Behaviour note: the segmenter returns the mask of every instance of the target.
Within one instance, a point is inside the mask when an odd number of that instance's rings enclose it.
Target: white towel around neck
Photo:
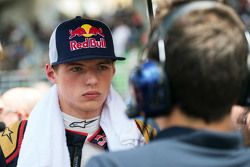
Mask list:
[[[35,106],[29,117],[20,152],[17,167],[70,167],[70,159],[66,141],[65,129],[63,121],[62,113],[59,106],[57,91],[57,86],[53,85],[47,95]],[[126,107],[122,99],[115,90],[111,86],[110,92],[103,109],[101,116],[100,124],[106,134],[108,142],[108,146],[111,151],[126,149],[134,147],[144,143],[144,140],[134,121],[127,118],[124,112]]]

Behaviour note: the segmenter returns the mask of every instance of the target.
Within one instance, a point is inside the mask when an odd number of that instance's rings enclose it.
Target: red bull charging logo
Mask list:
[[[72,41],[70,41],[70,50],[72,51],[85,48],[106,48],[106,40],[104,39],[105,35],[104,36],[103,32],[101,28],[98,28],[88,24],[83,24],[82,26],[77,28],[73,30],[69,30],[69,35],[70,33],[69,39],[72,39],[76,37],[85,37],[85,41],[81,42],[78,42],[74,40]],[[94,38],[90,38],[93,36],[97,36],[98,35],[101,37],[99,41]]]

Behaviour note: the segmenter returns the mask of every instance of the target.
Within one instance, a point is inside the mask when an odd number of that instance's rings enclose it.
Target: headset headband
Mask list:
[[[165,37],[161,35],[164,35],[169,31],[172,26],[177,20],[183,16],[184,16],[193,11],[198,10],[211,9],[216,7],[220,5],[221,5],[221,3],[213,1],[196,1],[194,2],[186,3],[179,6],[172,10],[164,19],[160,25],[157,31],[155,32],[158,34],[158,38],[160,34],[161,36],[159,37]]]
[[[176,21],[183,16],[193,11],[198,10],[211,9],[216,7],[217,6],[221,5],[221,3],[213,1],[194,1],[196,2],[191,2],[185,3],[179,6],[174,9],[165,17],[161,23],[160,22],[159,28],[157,28],[155,32],[153,32],[151,40],[149,44],[149,46],[156,42],[158,42],[159,56],[160,63],[165,63],[166,56],[165,53],[165,49],[164,38],[166,38],[166,35]]]

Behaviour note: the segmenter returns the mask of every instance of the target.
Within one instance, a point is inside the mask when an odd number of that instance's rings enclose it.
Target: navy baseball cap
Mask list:
[[[111,31],[107,25],[100,21],[91,19],[85,19],[78,16],[76,18],[66,21],[58,25],[53,32],[50,39],[49,48],[49,54],[50,64],[54,65],[72,62],[81,60],[98,59],[126,60],[124,57],[116,57],[114,52],[114,48],[112,36]]]

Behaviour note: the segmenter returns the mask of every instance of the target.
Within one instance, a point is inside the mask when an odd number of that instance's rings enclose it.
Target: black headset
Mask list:
[[[128,106],[127,115],[131,118],[138,117],[142,112],[145,118],[155,117],[168,114],[170,112],[171,104],[171,91],[169,87],[169,81],[163,69],[163,64],[165,64],[166,59],[164,39],[167,35],[169,31],[177,20],[183,16],[191,12],[196,10],[207,9],[211,9],[217,6],[222,3],[214,1],[195,1],[186,3],[177,7],[168,14],[161,23],[157,29],[153,32],[149,44],[146,46],[150,46],[156,42],[158,46],[159,62],[147,59],[142,61],[139,66],[134,69],[130,75],[129,80],[131,91],[132,98]],[[250,105],[250,81],[243,94],[241,99],[239,103],[241,105]],[[248,44],[250,40],[250,36],[248,32],[245,33],[248,42]]]

